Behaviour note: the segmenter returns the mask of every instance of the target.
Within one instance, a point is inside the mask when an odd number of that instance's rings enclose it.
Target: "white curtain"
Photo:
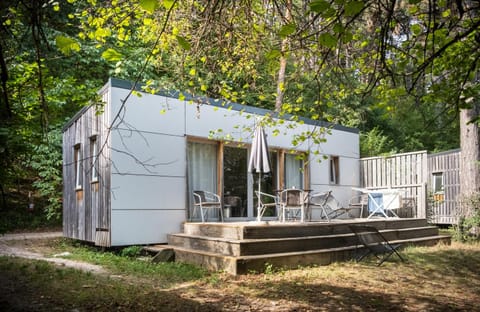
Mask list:
[[[292,188],[294,187],[298,189],[303,189],[303,160],[299,159],[296,159],[296,155],[292,154],[285,154],[285,188]]]
[[[210,144],[189,142],[188,145],[188,180],[189,190],[190,194],[194,190],[202,190],[217,193],[217,174],[216,170],[217,166],[216,151],[216,145]]]
[[[217,145],[211,144],[188,142],[188,156],[187,160],[188,166],[188,190],[190,207],[192,207],[192,202],[193,198],[192,192],[195,190],[202,190],[217,193]],[[190,215],[193,213],[190,210]]]

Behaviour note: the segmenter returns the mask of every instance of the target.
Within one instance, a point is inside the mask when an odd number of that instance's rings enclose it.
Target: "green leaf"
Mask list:
[[[280,57],[281,55],[281,51],[276,49],[272,50],[266,53],[266,58],[269,59],[275,59]]]
[[[150,13],[153,13],[159,6],[159,4],[158,0],[140,0],[140,4],[141,8]]]
[[[338,23],[334,25],[333,29],[335,33],[339,34],[344,32],[345,30],[344,26],[340,23]]]
[[[176,36],[176,38],[180,46],[185,50],[189,50],[191,49],[191,45],[185,38],[180,36]]]
[[[364,7],[364,5],[363,1],[352,1],[345,4],[345,15],[348,16],[353,16],[361,12]]]
[[[421,26],[418,24],[414,24],[410,26],[412,33],[418,36],[420,33],[421,35],[422,30]]]
[[[172,0],[164,0],[163,3],[164,8],[168,10],[171,9],[172,5],[173,7],[174,1]]]
[[[74,39],[63,36],[57,36],[55,39],[57,47],[62,53],[66,55],[70,55],[73,51],[80,51],[80,44],[76,41]]]
[[[421,0],[409,0],[409,2],[408,0],[409,4],[417,4],[421,2]]]
[[[319,39],[319,43],[323,46],[330,48],[334,48],[336,46],[337,42],[337,38],[332,35],[329,33],[324,33],[320,35]]]
[[[296,31],[296,25],[293,23],[288,23],[290,24],[283,25],[280,30],[279,33],[280,37],[284,38],[292,34]]]
[[[112,48],[109,48],[102,53],[102,58],[103,58],[108,61],[115,62],[121,60],[123,56],[118,52]]]
[[[329,9],[330,9],[331,6],[327,1],[323,0],[317,0],[310,2],[309,7],[310,5],[310,10],[317,13],[321,13]]]

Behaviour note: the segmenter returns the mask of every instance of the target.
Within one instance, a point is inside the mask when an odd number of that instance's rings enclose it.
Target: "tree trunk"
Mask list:
[[[460,174],[460,189],[461,199],[464,203],[461,215],[461,217],[470,217],[474,212],[475,206],[467,203],[472,202],[473,196],[480,193],[480,136],[478,122],[470,122],[480,115],[480,104],[476,103],[471,109],[463,109],[460,113],[460,139],[461,151]]]
[[[275,111],[280,112],[282,108],[285,86],[285,75],[287,63],[287,53],[289,44],[289,40],[288,36],[282,40],[281,47],[280,65],[278,74],[277,87],[277,91],[275,105]],[[285,23],[287,24],[291,22],[291,18],[292,0],[287,0],[286,2]]]

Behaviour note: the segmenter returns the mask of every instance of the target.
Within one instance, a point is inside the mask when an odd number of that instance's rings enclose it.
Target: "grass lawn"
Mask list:
[[[480,244],[464,244],[453,242],[451,246],[418,247],[401,250],[409,261],[402,263],[394,257],[378,268],[372,259],[362,263],[346,262],[324,266],[274,271],[267,265],[264,273],[239,276],[232,276],[222,273],[210,273],[193,266],[175,263],[152,264],[144,257],[130,257],[136,253],[130,251],[121,253],[103,252],[65,239],[56,239],[26,246],[31,250],[50,255],[62,252],[70,252],[69,258],[102,265],[109,273],[101,274],[84,273],[73,269],[55,266],[46,262],[6,257],[0,257],[0,307],[5,311],[193,311],[412,311],[480,311]]]

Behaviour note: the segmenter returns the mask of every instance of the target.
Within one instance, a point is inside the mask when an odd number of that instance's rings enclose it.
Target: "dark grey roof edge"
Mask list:
[[[451,154],[459,152],[461,152],[461,148],[456,148],[458,149],[453,149],[439,152],[428,154],[428,157],[431,157],[444,155]]]
[[[66,122],[62,129],[62,132],[64,132],[89,109],[92,105],[93,104],[90,104],[83,107],[71,118]],[[98,94],[103,94],[107,88],[111,85],[111,81],[109,78],[109,81],[105,84],[104,84],[102,88],[101,87],[97,93]]]
[[[64,132],[77,120],[89,109],[91,105],[88,105],[83,107],[71,118],[70,119],[70,120],[66,122],[62,129],[62,132]]]
[[[280,116],[277,112],[262,108],[239,104],[225,100],[209,98],[210,97],[196,97],[186,93],[182,93],[186,100],[190,100],[222,108],[230,108],[233,110],[259,115],[269,115],[276,118],[282,118],[289,121],[293,115],[289,114],[284,114]],[[358,134],[359,133],[359,129],[349,127],[324,121],[311,119],[303,117],[298,117],[297,121],[301,121],[306,124],[316,126],[328,128],[336,130]],[[102,90],[107,86],[130,90],[134,89],[140,92],[146,92],[143,88],[143,84],[139,83],[135,84],[131,81],[111,77],[106,85],[100,90]],[[179,98],[181,92],[177,91],[161,91],[154,94],[174,98]],[[79,112],[63,127],[64,131],[90,106],[87,106]]]

